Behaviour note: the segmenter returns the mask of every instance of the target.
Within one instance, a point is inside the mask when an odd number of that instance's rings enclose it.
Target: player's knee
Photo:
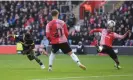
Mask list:
[[[115,53],[111,53],[109,54],[112,59],[117,59],[117,55]]]
[[[72,53],[72,51],[68,52],[68,55],[71,55]]]
[[[114,55],[113,58],[116,59],[117,59],[117,55]]]

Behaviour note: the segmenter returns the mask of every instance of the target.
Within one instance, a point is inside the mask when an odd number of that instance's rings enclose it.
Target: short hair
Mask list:
[[[59,11],[55,9],[51,11],[51,15],[53,16],[57,16],[55,15],[59,14]]]

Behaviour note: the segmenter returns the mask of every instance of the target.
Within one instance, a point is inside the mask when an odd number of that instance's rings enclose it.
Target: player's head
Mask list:
[[[51,11],[51,13],[52,17],[57,18],[58,18],[59,12],[59,11],[55,9]]]
[[[110,19],[107,23],[107,28],[108,32],[112,32],[113,28],[114,26],[115,28],[115,23],[116,25],[115,21],[111,20]]]
[[[113,27],[109,27],[108,25],[107,30],[108,32],[112,32],[113,31]]]

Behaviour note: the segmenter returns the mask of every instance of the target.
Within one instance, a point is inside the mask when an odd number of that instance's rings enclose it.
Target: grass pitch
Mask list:
[[[0,55],[0,80],[133,80],[133,56],[119,56],[119,59],[121,63],[122,69],[120,70],[116,70],[118,69],[114,68],[114,62],[107,56],[98,56],[82,55],[78,55],[78,56],[81,61],[87,68],[87,70],[85,71],[79,68],[76,64],[69,56],[65,55],[56,55],[56,58],[53,65],[53,70],[52,72],[48,72],[48,57],[47,57],[43,55],[39,57],[42,60],[46,67],[43,71],[38,64],[34,61],[29,61],[26,56],[20,55]]]

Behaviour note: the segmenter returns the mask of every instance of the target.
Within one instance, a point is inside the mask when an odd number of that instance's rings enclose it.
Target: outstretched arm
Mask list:
[[[119,39],[123,39],[129,34],[130,30],[128,30],[124,35],[120,35],[116,33],[114,33],[114,37]]]
[[[101,29],[94,29],[89,32],[89,34],[93,34],[95,32],[102,32],[103,29],[99,28]]]

